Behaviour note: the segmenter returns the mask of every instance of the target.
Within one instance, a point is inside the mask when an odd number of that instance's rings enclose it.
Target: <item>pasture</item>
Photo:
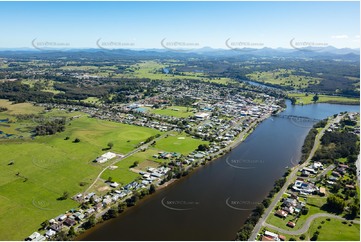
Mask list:
[[[85,114],[81,117],[73,120],[66,126],[66,131],[50,136],[37,137],[33,140],[5,140],[1,142],[0,147],[1,158],[0,163],[0,206],[2,206],[0,220],[0,240],[22,240],[40,227],[40,223],[79,205],[71,199],[61,201],[57,199],[66,191],[72,196],[85,190],[93,181],[106,164],[97,164],[92,161],[105,152],[108,142],[113,142],[114,146],[111,151],[124,154],[132,150],[141,142],[159,132],[148,128],[133,126],[89,118]],[[46,115],[55,115],[64,114],[64,111],[54,110]],[[123,175],[132,179],[132,172],[128,170]],[[80,143],[73,143],[74,138],[80,138]],[[21,230],[12,229],[21,225]],[[70,137],[66,141],[65,137]]]

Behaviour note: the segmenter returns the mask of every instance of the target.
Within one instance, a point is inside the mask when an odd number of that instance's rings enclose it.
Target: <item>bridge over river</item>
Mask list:
[[[291,115],[287,115],[277,114],[272,116],[276,117],[290,119],[297,121],[310,122],[317,122],[321,120],[321,119],[312,118],[303,116]]]

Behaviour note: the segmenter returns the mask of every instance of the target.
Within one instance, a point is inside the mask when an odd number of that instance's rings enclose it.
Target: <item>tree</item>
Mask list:
[[[295,105],[297,101],[295,97],[291,97],[290,100],[292,105]]]
[[[330,195],[327,199],[327,204],[332,208],[341,212],[344,210],[346,204],[344,200],[341,198],[334,195]]]
[[[301,211],[302,213],[302,215],[307,215],[309,210],[307,207],[303,207]]]
[[[132,168],[137,167],[139,163],[139,161],[134,161],[134,163],[129,167]]]
[[[112,149],[113,145],[114,146],[113,142],[110,142],[106,145],[110,148],[108,149]]]
[[[49,221],[47,220],[45,220],[45,221],[41,223],[41,227],[42,229],[46,229],[49,225]]]
[[[113,182],[113,178],[112,177],[108,177],[107,181],[109,182]]]
[[[58,198],[58,200],[64,200],[68,199],[69,195],[70,194],[66,191],[64,191],[61,197]]]
[[[316,95],[318,94],[314,95],[312,99],[314,101],[312,102],[317,102],[319,99],[318,95]]]
[[[198,147],[198,151],[204,151],[208,150],[209,146],[206,144],[200,144]]]
[[[155,192],[156,190],[154,184],[151,184],[149,190],[150,195],[151,194]]]
[[[83,223],[82,227],[85,229],[88,229],[94,226],[95,226],[96,222],[96,220],[95,215],[91,215],[93,216],[90,216],[87,222]]]
[[[71,227],[70,228],[68,232],[68,236],[72,238],[73,237],[77,234],[76,233],[74,227],[73,226]]]
[[[78,138],[74,138],[76,139],[72,142],[77,143],[81,142],[80,141],[80,139]]]

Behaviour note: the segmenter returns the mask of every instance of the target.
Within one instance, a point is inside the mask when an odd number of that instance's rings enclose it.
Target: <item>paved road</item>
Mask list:
[[[253,241],[256,240],[257,235],[260,230],[262,226],[264,226],[265,222],[275,207],[282,196],[286,191],[288,187],[291,183],[296,178],[297,172],[306,166],[308,166],[318,147],[320,143],[320,141],[325,131],[329,128],[331,124],[337,123],[342,119],[340,118],[344,116],[338,116],[331,121],[316,135],[314,145],[307,159],[303,164],[295,166],[292,171],[289,175],[284,185],[281,189],[276,195],[272,201],[269,207],[267,208],[258,222],[255,226],[249,239],[249,241]]]
[[[356,162],[357,172],[357,179],[359,186],[360,184],[360,154],[359,154]]]
[[[296,235],[298,235],[303,234],[307,232],[313,220],[317,218],[324,217],[334,218],[346,221],[351,222],[351,221],[355,223],[360,224],[360,221],[356,220],[348,220],[340,216],[335,215],[326,213],[319,213],[308,217],[306,221],[304,222],[303,227],[297,230],[293,231],[285,230],[272,225],[267,223],[264,223],[264,226],[266,226],[271,229],[275,230],[283,234]]]

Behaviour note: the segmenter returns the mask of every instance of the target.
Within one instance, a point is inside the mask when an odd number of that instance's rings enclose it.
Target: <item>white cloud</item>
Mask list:
[[[337,39],[347,39],[350,37],[347,35],[335,35],[330,38]]]
[[[356,39],[360,39],[360,35],[356,35],[355,37]]]

